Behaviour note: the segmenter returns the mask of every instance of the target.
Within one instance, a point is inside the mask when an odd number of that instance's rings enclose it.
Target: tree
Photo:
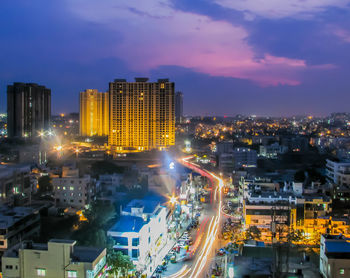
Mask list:
[[[255,226],[250,226],[246,231],[246,237],[247,239],[251,239],[255,240],[256,239],[260,239],[261,237],[261,231]]]
[[[306,177],[304,171],[305,170],[301,170],[299,171],[298,171],[295,173],[294,178],[295,182],[304,182]]]
[[[130,259],[128,255],[123,255],[123,253],[119,251],[116,251],[112,248],[108,248],[107,253],[107,255],[108,273],[113,275],[115,277],[127,277],[128,272],[134,269],[134,265]]]
[[[123,173],[125,169],[124,167],[118,166],[116,165],[112,162],[104,160],[105,161],[98,161],[94,162],[91,166],[91,171],[93,174],[93,176],[98,176],[102,174],[106,174]]]

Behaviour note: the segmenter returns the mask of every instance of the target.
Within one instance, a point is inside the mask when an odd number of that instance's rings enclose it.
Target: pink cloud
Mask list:
[[[345,42],[350,43],[350,32],[346,30],[338,28],[334,30],[334,35],[335,35],[339,38]]]
[[[120,0],[117,5],[114,0],[105,0],[98,3],[92,0],[76,0],[67,2],[70,6],[72,11],[84,19],[106,25],[110,30],[121,34],[121,42],[117,45],[107,49],[106,52],[124,60],[134,71],[147,71],[165,65],[172,65],[189,68],[212,76],[221,76],[251,80],[263,86],[269,86],[286,85],[295,86],[300,84],[300,74],[309,68],[304,60],[279,57],[267,53],[258,59],[252,48],[247,42],[248,32],[242,27],[233,25],[224,21],[213,20],[205,16],[172,9],[169,0]]]
[[[287,17],[308,18],[312,17],[315,14],[322,12],[330,7],[346,8],[350,2],[349,0],[213,0],[218,4],[226,8],[234,9],[240,11],[244,13],[246,20],[253,20],[255,16],[258,16],[270,18],[283,18]]]

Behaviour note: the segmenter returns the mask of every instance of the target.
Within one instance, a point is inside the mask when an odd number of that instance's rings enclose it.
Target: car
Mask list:
[[[162,273],[163,271],[161,267],[159,266],[158,265],[155,271],[157,273]]]
[[[224,256],[226,252],[223,248],[222,248],[218,250],[217,255],[220,256]]]

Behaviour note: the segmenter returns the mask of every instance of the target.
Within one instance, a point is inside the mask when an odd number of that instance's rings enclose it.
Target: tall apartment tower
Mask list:
[[[8,85],[7,90],[7,102],[8,124],[8,137],[23,137],[34,138],[38,136],[40,132],[44,132],[50,129],[51,111],[51,90],[43,86],[32,83],[15,83],[12,85]]]
[[[176,92],[175,97],[175,113],[176,123],[181,123],[183,119],[183,93],[181,92]]]
[[[98,92],[98,90],[92,89],[88,89],[80,93],[80,136],[107,136],[109,132],[109,101],[108,92]]]
[[[155,149],[163,149],[175,144],[175,105],[174,90],[175,84],[167,79],[160,79],[156,82],[148,82],[148,78],[135,78],[135,82],[128,82],[124,79],[117,79],[109,84],[110,100],[110,123],[109,144],[114,152],[134,152]]]

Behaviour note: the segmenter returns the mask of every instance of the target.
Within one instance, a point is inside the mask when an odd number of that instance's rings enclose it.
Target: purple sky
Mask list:
[[[52,107],[54,113],[78,111],[78,92],[88,88],[107,90],[108,82],[116,78],[126,78],[131,81],[136,76],[148,76],[153,80],[166,77],[176,82],[176,89],[184,92],[185,113],[189,115],[233,115],[237,114],[278,115],[290,115],[301,114],[324,115],[337,111],[349,112],[350,94],[350,0],[151,0],[0,0],[0,83],[1,99],[0,110],[6,110],[5,99],[6,85],[15,81],[40,83],[52,89]]]

